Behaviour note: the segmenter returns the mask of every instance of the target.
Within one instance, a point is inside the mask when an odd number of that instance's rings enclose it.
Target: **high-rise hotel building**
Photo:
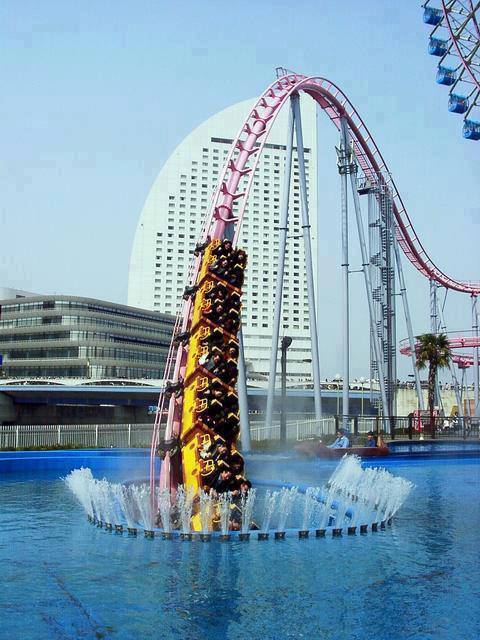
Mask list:
[[[252,104],[250,99],[225,109],[204,122],[182,141],[163,167],[153,185],[141,213],[134,238],[129,271],[128,304],[134,306],[174,315],[179,308],[190,259],[231,144]],[[248,257],[242,318],[247,366],[251,377],[268,376],[279,244],[279,220],[284,180],[288,111],[285,106],[274,124],[258,165],[248,203],[239,243],[248,253]],[[311,377],[309,323],[302,232],[298,160],[295,150],[290,196],[290,227],[286,258],[281,333],[294,338],[289,353],[288,375],[299,380]],[[316,238],[317,171],[316,144],[316,112],[314,100],[302,96],[301,101],[306,170],[313,250],[315,256]]]

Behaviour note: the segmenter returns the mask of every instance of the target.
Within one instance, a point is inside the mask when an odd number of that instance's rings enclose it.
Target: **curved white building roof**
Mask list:
[[[236,135],[254,101],[246,100],[219,112],[201,124],[179,144],[161,170],[150,191],[140,216],[134,239],[129,268],[128,305],[169,313],[177,311],[186,279],[188,264],[232,140]],[[247,362],[257,373],[266,373],[268,369],[278,251],[278,221],[282,195],[288,111],[284,110],[279,116],[273,127],[257,169],[246,213],[246,217],[239,244],[247,250],[249,258],[245,289],[243,323]],[[306,291],[300,221],[299,184],[294,153],[294,172],[292,179],[290,202],[290,239],[287,254],[283,319],[284,326],[295,340],[289,353],[289,373],[301,377],[310,377],[310,365],[301,362],[310,353]],[[308,96],[302,96],[302,119],[313,239],[316,238],[316,105]]]

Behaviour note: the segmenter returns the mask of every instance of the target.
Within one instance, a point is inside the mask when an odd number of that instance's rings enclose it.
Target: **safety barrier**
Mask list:
[[[144,424],[92,424],[70,425],[0,425],[0,449],[20,449],[36,447],[122,447],[136,447],[149,446],[152,432],[152,423]]]
[[[97,424],[63,425],[0,425],[0,449],[20,449],[36,447],[140,447],[149,447],[153,426],[150,422],[139,424]],[[330,416],[317,421],[313,419],[287,421],[287,441],[299,441],[312,437],[333,436],[342,422],[342,416]],[[480,439],[480,423],[474,418],[454,418],[435,417],[435,437],[442,439]],[[416,428],[414,420],[410,417],[398,416],[394,418],[396,437],[417,440],[431,437],[428,420],[424,416],[421,429]],[[382,429],[381,419],[375,416],[351,416],[348,418],[349,432],[354,436],[361,437],[369,431],[375,432]],[[250,423],[251,440],[257,442],[280,439],[280,425],[265,426],[264,420],[257,420],[252,416]]]

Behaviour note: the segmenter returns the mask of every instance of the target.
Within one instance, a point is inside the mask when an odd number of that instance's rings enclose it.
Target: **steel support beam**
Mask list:
[[[298,162],[300,182],[300,194],[305,258],[310,327],[312,357],[313,385],[314,399],[316,420],[318,421],[322,418],[321,395],[321,387],[316,314],[312,256],[310,227],[305,168],[304,150],[299,99],[299,95],[295,93],[291,96],[292,106],[294,117],[298,158]]]
[[[474,378],[474,414],[475,418],[480,418],[479,380],[480,376],[479,367],[479,349],[478,346],[473,348],[473,364],[474,370],[473,374]],[[473,334],[478,340],[479,334],[479,318],[477,302],[477,296],[472,296],[472,324]]]
[[[344,429],[348,429],[349,415],[349,381],[350,377],[349,368],[350,343],[349,302],[349,258],[348,235],[348,204],[347,175],[351,166],[351,150],[349,149],[348,130],[347,124],[345,118],[341,118],[341,135],[338,166],[340,175],[341,187],[341,225],[342,247],[342,303],[343,311],[342,315],[343,325],[343,329],[342,333],[343,337],[343,370],[342,393],[342,425]]]
[[[242,327],[240,327],[238,334],[239,350],[237,387],[240,418],[240,434],[243,454],[251,451],[251,444],[249,420],[248,407],[247,384],[243,335]]]
[[[362,217],[355,173],[350,174],[351,187],[356,218],[357,228],[361,253],[362,263],[367,300],[369,311],[370,323],[373,330],[372,334],[375,357],[378,363],[380,392],[384,417],[387,410],[388,412],[388,407],[383,366],[383,356],[378,333],[377,327],[375,323],[375,314],[369,265]]]
[[[458,409],[458,416],[463,419],[464,413],[462,403],[462,394],[460,386],[456,375],[454,362],[451,360],[449,364],[449,368],[452,380],[453,385]],[[438,310],[439,329],[443,332],[446,332],[446,326],[442,309],[439,305]]]
[[[279,253],[275,293],[274,316],[272,335],[271,352],[268,385],[266,415],[266,426],[271,428],[273,421],[274,398],[275,393],[279,335],[282,307],[284,274],[289,215],[289,205],[292,161],[293,147],[294,118],[293,107],[293,99],[291,99],[288,123],[283,192],[280,216],[279,239]]]
[[[396,263],[404,312],[407,331],[411,354],[411,358],[416,391],[418,402],[418,407],[421,411],[425,409],[419,371],[416,364],[416,357],[415,344],[406,287],[401,259],[400,250],[394,234],[393,232],[393,243]]]

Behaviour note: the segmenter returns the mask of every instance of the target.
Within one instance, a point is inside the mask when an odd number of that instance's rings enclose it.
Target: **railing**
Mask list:
[[[70,425],[0,425],[0,449],[13,448],[17,449],[49,447],[135,447],[150,446],[153,424],[92,424]]]
[[[64,425],[0,425],[0,449],[20,449],[50,447],[150,447],[153,426],[150,422],[141,424],[98,424]],[[443,439],[480,439],[479,420],[474,418],[450,418],[434,417],[435,429],[432,434],[428,417],[422,417],[420,424],[417,418],[398,416],[391,419],[395,426],[395,438],[417,440],[434,438]],[[287,441],[299,441],[312,437],[333,436],[343,423],[342,416],[329,416],[318,421],[312,418],[301,420],[288,420],[287,425]],[[348,430],[352,444],[361,444],[366,433],[370,431],[375,433],[382,430],[382,418],[374,416],[349,416],[348,421]],[[264,420],[253,414],[250,418],[251,440],[255,442],[271,440],[280,440],[280,425],[265,426]],[[163,424],[160,438],[165,434]]]
[[[335,417],[328,417],[317,421],[313,419],[291,421],[287,422],[287,428],[286,432],[287,440],[292,440],[299,441],[314,436],[320,437],[326,435],[335,434],[336,428]],[[280,425],[276,424],[269,427],[265,426],[264,423],[257,423],[251,422],[250,427],[251,441],[280,440]]]

